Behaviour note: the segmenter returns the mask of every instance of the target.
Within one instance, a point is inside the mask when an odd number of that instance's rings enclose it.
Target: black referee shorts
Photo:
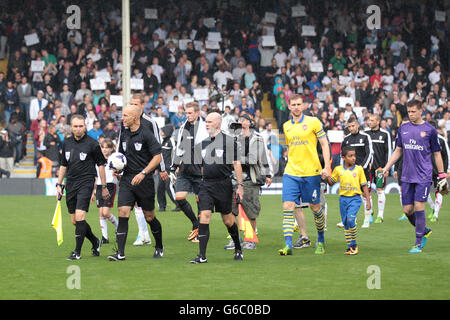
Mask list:
[[[199,200],[199,211],[209,210],[212,212],[219,212],[222,214],[228,214],[232,213],[233,189],[232,185],[231,178],[224,178],[226,179],[214,180],[205,180],[201,183],[199,192],[198,196]]]
[[[90,180],[76,181],[71,181],[67,180],[66,185],[66,203],[68,210],[69,214],[74,214],[76,210],[82,210],[88,212],[93,189],[94,187],[94,179]]]
[[[135,186],[131,185],[131,182],[135,175],[136,174],[130,174],[132,175],[123,176],[119,184],[118,201],[118,207],[127,206],[134,208],[135,203],[145,211],[150,211],[154,210],[155,206],[154,202],[155,194],[155,189],[153,177],[152,175],[148,175],[142,180],[140,184]]]
[[[97,184],[96,191],[96,200],[97,208],[105,207],[112,208],[113,208],[114,201],[116,192],[116,184],[112,183],[107,183],[107,188],[109,192],[110,196],[110,198],[106,200],[103,199],[102,194],[102,187],[98,185]]]

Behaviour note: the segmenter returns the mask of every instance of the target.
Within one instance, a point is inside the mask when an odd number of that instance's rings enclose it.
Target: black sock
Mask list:
[[[90,225],[85,220],[86,224],[86,238],[88,238],[90,242],[91,242],[94,247],[97,245],[97,238],[92,232]]]
[[[118,222],[118,226],[116,235],[116,239],[118,247],[118,252],[121,256],[125,256],[124,250],[127,237],[128,229],[128,224],[129,218],[121,217],[119,217]]]
[[[228,227],[228,231],[234,242],[235,246],[235,250],[241,250],[241,248],[239,236],[239,232],[238,227],[236,223],[235,223],[230,227]]]
[[[205,224],[199,223],[199,231],[198,236],[199,244],[200,256],[204,258],[206,257],[206,251],[207,245],[209,238],[209,224]]]
[[[76,246],[75,251],[78,255],[79,254],[81,253],[81,249],[86,235],[86,221],[84,220],[82,221],[76,221],[75,228]]]
[[[191,206],[187,200],[185,199],[181,199],[183,200],[178,200],[176,201],[179,207],[190,221],[192,222],[193,228],[194,229],[198,228],[198,219],[195,215]]]
[[[151,231],[155,239],[155,247],[160,249],[163,248],[162,239],[162,228],[160,223],[157,219],[156,217],[149,222],[147,221],[150,226]]]

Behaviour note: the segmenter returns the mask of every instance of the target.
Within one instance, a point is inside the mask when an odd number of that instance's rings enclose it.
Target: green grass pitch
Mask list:
[[[207,252],[208,264],[192,265],[187,262],[198,253],[198,244],[186,241],[191,225],[182,212],[156,213],[162,225],[165,254],[164,259],[152,259],[153,246],[132,247],[137,231],[136,222],[132,213],[126,250],[127,260],[123,262],[109,262],[106,257],[112,252],[113,244],[103,245],[100,257],[90,257],[90,243],[86,238],[81,261],[65,261],[74,247],[74,230],[63,202],[63,220],[64,242],[59,248],[56,243],[56,233],[50,226],[56,202],[54,197],[34,196],[0,196],[0,220],[1,248],[0,271],[2,278],[0,285],[0,299],[195,299],[241,299],[248,300],[273,299],[277,300],[302,299],[450,299],[450,216],[449,197],[445,198],[438,223],[426,223],[434,230],[427,246],[421,254],[408,254],[416,236],[413,227],[406,221],[397,221],[401,211],[398,195],[388,195],[384,223],[373,225],[368,229],[358,229],[359,256],[347,256],[343,254],[346,248],[343,230],[336,227],[339,217],[337,196],[327,195],[328,207],[328,230],[325,235],[327,252],[322,256],[315,255],[313,248],[295,249],[293,256],[277,256],[277,250],[283,246],[281,196],[262,196],[262,210],[258,225],[260,243],[255,251],[244,251],[244,262],[233,262],[233,252],[222,249],[227,242],[227,232],[218,213],[214,214],[211,223],[211,234]],[[81,289],[68,289],[67,284],[71,265],[79,265]],[[101,236],[97,210],[93,204],[87,218],[96,236]],[[306,209],[308,232],[314,244],[316,236],[311,210]],[[374,283],[370,265],[379,268],[379,289],[369,289],[368,284]],[[109,224],[110,239],[114,239],[114,228]],[[362,223],[363,215],[361,209],[357,219]],[[112,211],[117,217],[117,208]]]

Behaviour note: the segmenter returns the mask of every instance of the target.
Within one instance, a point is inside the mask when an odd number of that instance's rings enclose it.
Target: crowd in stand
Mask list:
[[[143,90],[132,90],[146,94],[144,112],[157,119],[161,126],[173,126],[176,130],[186,119],[182,105],[195,98],[200,101],[203,117],[213,108],[224,112],[224,129],[242,113],[251,114],[255,127],[265,138],[281,175],[286,158],[285,149],[277,144],[279,138],[270,121],[261,116],[262,102],[266,93],[279,129],[289,118],[289,97],[294,93],[300,93],[308,107],[307,114],[319,117],[325,130],[345,130],[346,120],[353,114],[365,128],[369,114],[379,114],[382,119],[381,126],[395,136],[398,127],[406,115],[406,103],[413,98],[421,100],[424,119],[437,121],[440,133],[448,139],[450,128],[450,113],[448,109],[448,91],[450,80],[449,18],[442,22],[435,15],[436,11],[449,12],[441,1],[385,1],[377,3],[381,10],[381,27],[373,30],[368,30],[366,9],[369,1],[256,1],[154,1],[150,3],[131,1],[131,78],[143,80]],[[0,120],[5,129],[0,136],[0,169],[11,172],[26,154],[26,135],[31,132],[37,157],[44,156],[58,165],[60,144],[70,133],[70,119],[75,113],[85,116],[89,135],[99,140],[105,137],[117,139],[121,116],[121,105],[113,98],[121,95],[122,86],[121,25],[121,1],[80,1],[81,24],[79,29],[68,29],[65,2],[29,1],[22,3],[6,1],[0,15],[0,59],[8,59],[7,73],[0,72]],[[90,80],[97,78],[97,74],[109,74],[105,90],[93,90]],[[220,33],[219,50],[208,42],[209,32]],[[301,3],[305,8],[306,16],[292,17],[292,7]],[[158,19],[145,18],[145,8],[157,8]],[[263,37],[274,35],[276,46],[263,46]],[[31,45],[25,41],[25,35],[36,34],[40,42]],[[303,26],[313,26],[317,36],[304,36]],[[32,68],[32,61],[43,61],[43,70]],[[265,12],[277,14],[275,23],[268,21]],[[197,92],[207,88],[208,98],[198,98]],[[333,154],[340,154],[340,148],[333,148]]]

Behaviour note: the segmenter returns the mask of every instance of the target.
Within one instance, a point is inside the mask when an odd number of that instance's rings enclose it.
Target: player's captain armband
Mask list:
[[[320,130],[320,131],[316,133],[316,137],[318,138],[322,138],[322,137],[326,136],[326,134],[324,130]]]

